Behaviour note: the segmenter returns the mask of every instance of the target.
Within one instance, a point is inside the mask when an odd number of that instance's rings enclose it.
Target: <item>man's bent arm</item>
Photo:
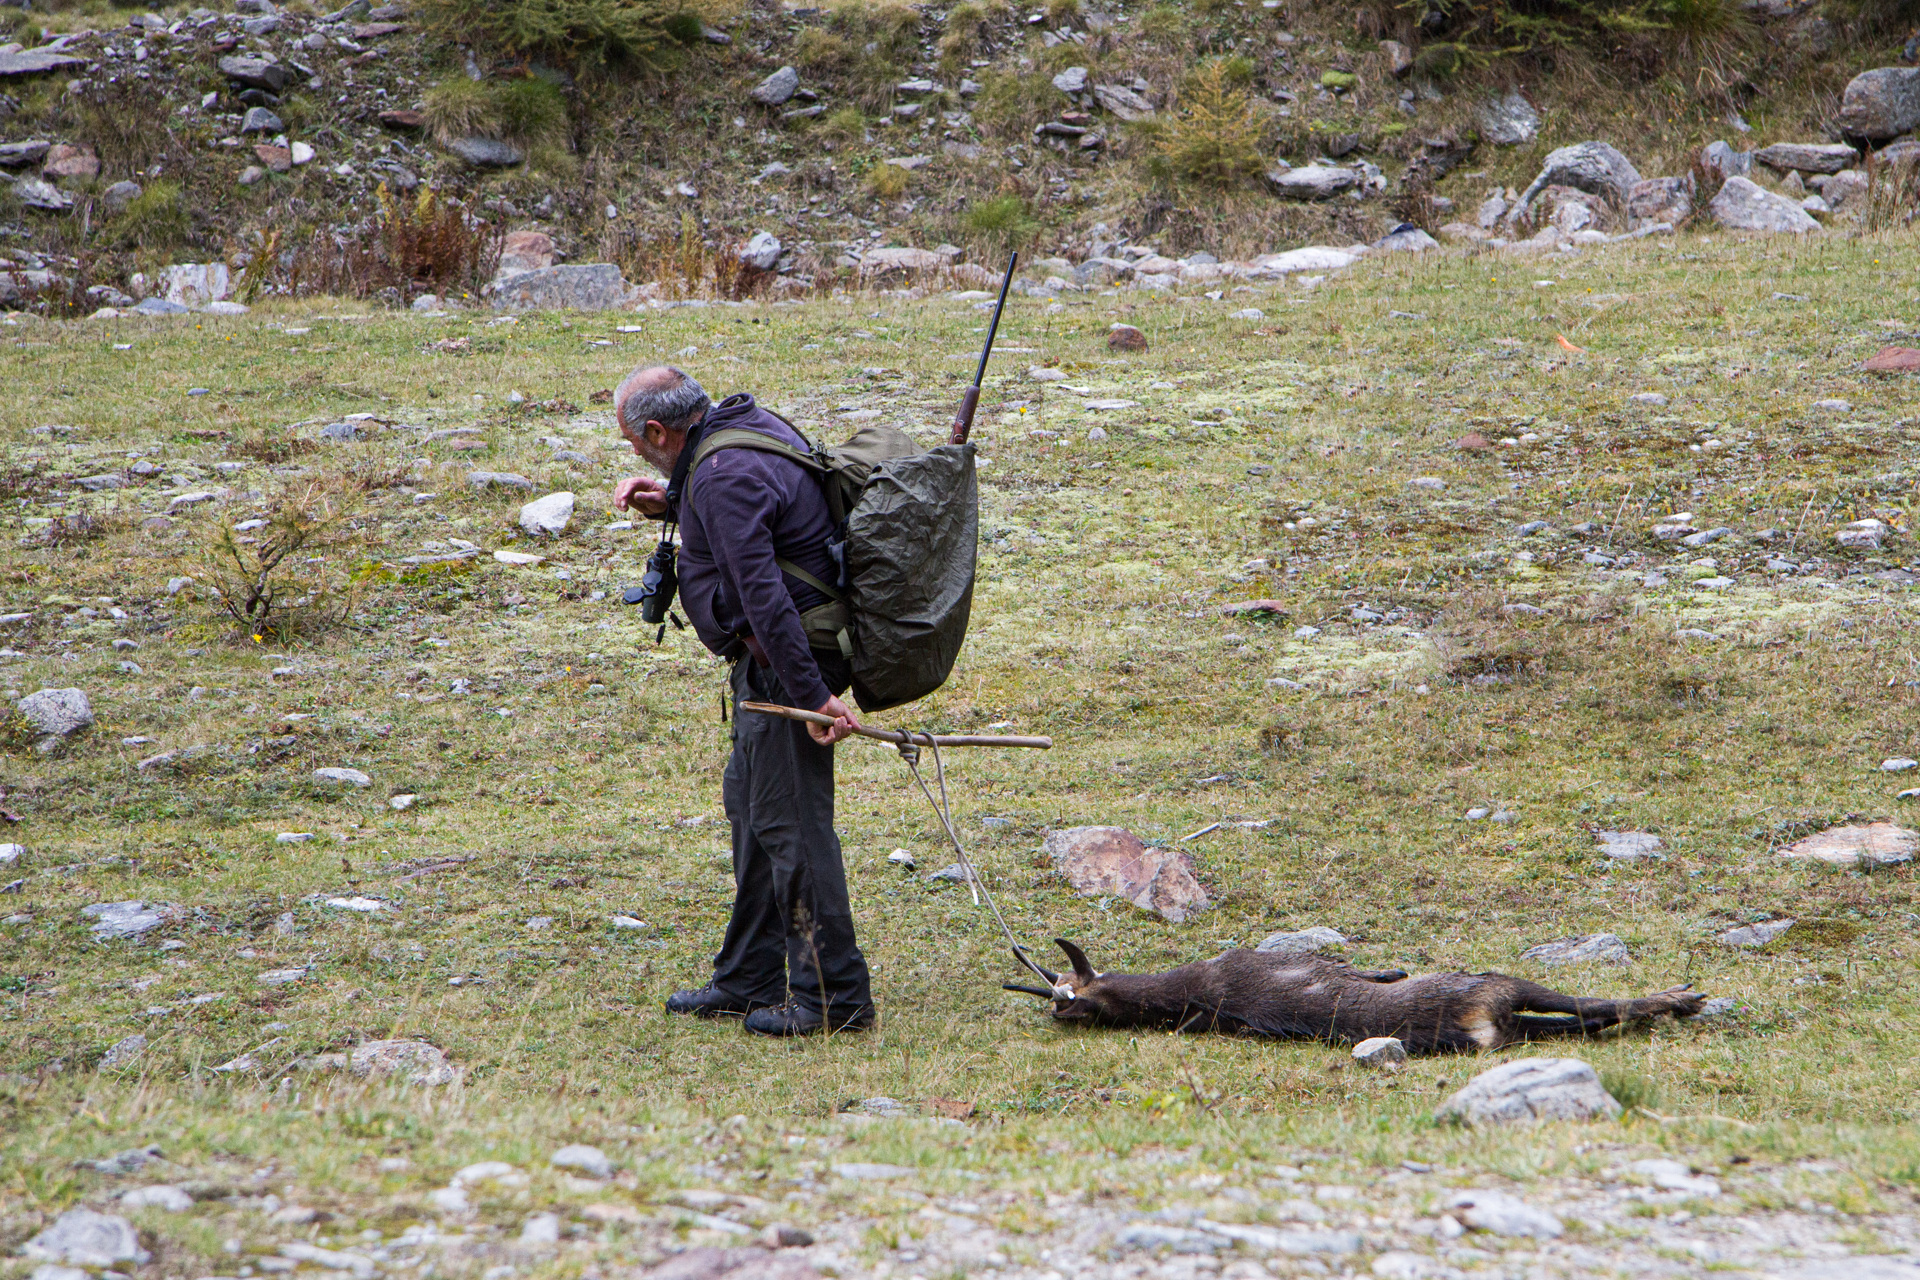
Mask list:
[[[823,706],[832,695],[821,676],[784,576],[778,566],[770,525],[782,496],[761,478],[747,473],[727,475],[723,484],[711,475],[702,478],[701,511],[716,560],[731,584],[751,632],[790,697],[797,705],[811,709]]]

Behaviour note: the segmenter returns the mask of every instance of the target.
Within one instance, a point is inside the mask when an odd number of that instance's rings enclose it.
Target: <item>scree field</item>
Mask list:
[[[21,845],[0,881],[0,1243],[17,1247],[77,1204],[128,1218],[155,1280],[276,1273],[623,1276],[702,1243],[744,1247],[784,1223],[815,1242],[763,1255],[685,1255],[672,1265],[843,1275],[1702,1274],[1711,1269],[1864,1276],[1916,1242],[1916,915],[1912,862],[1847,867],[1783,856],[1789,845],[1839,824],[1920,826],[1919,775],[1881,767],[1920,754],[1920,610],[1915,609],[1916,383],[1858,370],[1883,344],[1915,344],[1914,241],[1907,235],[1779,247],[1704,236],[1569,255],[1386,255],[1330,279],[1190,299],[1084,295],[1010,302],[982,401],[980,574],[969,641],[946,688],[880,724],[1052,735],[1053,751],[948,751],[955,824],[1022,940],[1076,939],[1102,969],[1164,969],[1285,930],[1337,928],[1356,965],[1511,972],[1586,995],[1631,996],[1689,981],[1732,1009],[1623,1036],[1365,1070],[1340,1046],[1063,1029],[1000,982],[1019,978],[985,909],[934,873],[956,860],[898,758],[868,741],[840,746],[839,828],[881,1018],[872,1033],[785,1044],[660,1012],[671,990],[702,983],[729,906],[722,668],[683,630],[657,635],[622,603],[655,538],[609,509],[611,484],[633,470],[602,393],[639,362],[676,362],[717,395],[745,389],[829,441],[874,418],[942,439],[988,318],[973,298],[883,296],[598,316],[348,313],[326,302],[180,321],[6,322],[0,347],[6,698],[77,687],[98,722],[53,743],[9,713],[1,837]],[[1184,925],[1071,889],[1040,847],[1051,829],[1112,823],[1190,855],[1214,905]],[[1435,1123],[1434,1108],[1482,1069],[1541,1052],[1585,1058],[1627,1110],[1617,1122],[1478,1130]],[[426,1041],[458,1072],[452,1084],[357,1076],[337,1057],[379,1040]],[[1602,931],[1623,941],[1629,962],[1542,968],[1524,949]],[[273,609],[237,624],[243,572],[290,538]],[[536,541],[515,523],[522,502],[562,489],[578,495],[568,532]],[[1457,1196],[1510,1194],[1555,1225],[1504,1232]],[[136,901],[160,922],[117,940],[88,906]],[[1662,857],[1610,860],[1597,831],[1657,835]],[[160,1154],[125,1174],[76,1163],[151,1144]],[[1738,925],[1796,920],[1762,948],[1719,941]],[[549,1165],[567,1143],[596,1146],[612,1167]],[[184,1189],[175,1207],[113,1197],[156,1182]],[[1112,323],[1138,325],[1149,351],[1109,351]],[[1838,537],[1863,519],[1882,521],[1878,548]],[[473,483],[473,472],[517,473],[532,489]]]

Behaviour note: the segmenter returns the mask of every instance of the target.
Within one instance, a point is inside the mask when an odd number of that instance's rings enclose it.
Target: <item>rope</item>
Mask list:
[[[939,820],[960,861],[976,906],[984,899],[1016,959],[1052,989],[1056,981],[1029,958],[1025,948],[1018,943],[981,878],[975,870],[958,837],[951,820],[949,799],[944,779],[944,768],[938,742],[931,733],[906,730],[908,742],[899,743],[896,748]],[[937,801],[918,768],[921,744],[911,741],[917,736],[932,750],[936,785],[940,793]]]

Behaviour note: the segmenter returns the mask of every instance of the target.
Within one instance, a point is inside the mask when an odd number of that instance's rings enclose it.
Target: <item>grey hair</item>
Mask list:
[[[637,430],[649,421],[657,421],[672,431],[685,431],[712,406],[710,398],[698,382],[690,375],[674,366],[637,370],[623,382],[617,404],[618,419],[623,428]]]

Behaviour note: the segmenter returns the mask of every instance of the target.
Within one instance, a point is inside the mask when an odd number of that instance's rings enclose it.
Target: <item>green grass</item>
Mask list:
[[[340,316],[337,303],[190,322],[22,323],[7,330],[5,610],[36,615],[10,634],[5,688],[83,687],[101,724],[50,758],[17,743],[6,761],[8,836],[30,847],[0,940],[0,1179],[14,1236],[95,1185],[66,1162],[153,1140],[202,1174],[267,1158],[346,1226],[400,1222],[420,1192],[469,1159],[529,1160],[566,1138],[649,1155],[638,1198],[728,1158],[729,1177],[795,1177],[810,1133],[847,1156],[924,1166],[933,1187],[1069,1185],[1158,1196],[1152,1153],[1177,1148],[1230,1177],[1303,1151],[1366,1168],[1411,1158],[1526,1179],[1599,1168],[1624,1144],[1699,1160],[1835,1161],[1831,1184],[1894,1190],[1914,1180],[1913,869],[1854,872],[1786,863],[1775,847],[1845,815],[1914,817],[1878,761],[1915,751],[1920,652],[1911,594],[1868,575],[1911,562],[1916,430],[1908,387],[1852,371],[1885,340],[1913,340],[1912,239],[1740,245],[1714,236],[1547,259],[1453,255],[1365,264],[1322,285],[1179,301],[1142,295],[1011,301],[981,417],[984,546],[972,637],[946,690],[883,723],[1053,734],[1055,751],[950,756],[957,822],[1019,935],[1078,939],[1099,967],[1160,969],[1284,927],[1338,926],[1364,965],[1535,972],[1518,951],[1572,933],[1619,933],[1635,962],[1546,979],[1588,995],[1629,995],[1686,979],[1748,1012],[1574,1047],[1634,1100],[1672,1121],[1487,1135],[1434,1128],[1432,1107],[1488,1061],[1429,1058],[1392,1077],[1358,1073],[1328,1046],[1059,1031],[998,982],[1016,976],[988,917],[960,891],[933,892],[885,861],[905,846],[928,872],[951,860],[903,769],[880,747],[843,747],[839,804],[855,912],[882,1014],[875,1033],[786,1046],[660,1015],[666,993],[702,980],[728,906],[720,668],[684,633],[654,634],[614,600],[642,571],[649,531],[604,531],[609,486],[625,471],[607,415],[509,411],[506,394],[583,404],[638,362],[674,358],[717,394],[746,388],[823,435],[833,405],[870,402],[934,438],[956,399],[985,318],[961,302],[874,297],[774,307],[603,316]],[[349,629],[285,647],[239,638],[193,590],[165,593],[214,535],[218,508],[190,508],[168,533],[141,529],[168,482],[85,496],[59,478],[124,468],[137,448],[190,488],[231,487],[230,519],[262,514],[285,485],[358,496],[326,564],[358,568],[363,593]],[[1071,893],[1037,853],[1046,828],[1109,821],[1164,843],[1220,819],[1266,820],[1188,842],[1217,906],[1184,928]],[[389,1035],[431,1039],[467,1073],[459,1090],[413,1095],[296,1072],[280,1083],[213,1076],[208,1068],[278,1036],[270,1064]],[[1701,549],[1739,581],[1725,593],[1656,586],[1594,575],[1588,547],[1667,560],[1647,526],[1682,509],[1701,527],[1786,531],[1770,548],[1734,539]],[[575,533],[534,549],[512,527],[517,500],[464,483],[477,466],[579,493]],[[836,1129],[831,1113],[874,1093],[977,1105],[966,1130]],[[370,423],[361,443],[276,452],[282,428],[352,413],[428,428],[478,427],[480,453]],[[183,917],[140,943],[91,943],[79,907],[128,897],[180,905]],[[1846,923],[1757,957],[1715,947],[1714,931],[1775,912]],[[540,568],[405,566],[400,559],[448,537],[548,554]],[[219,1270],[228,1226],[197,1217],[155,1223],[185,1276]],[[1670,846],[1665,862],[1612,868],[1593,854],[1592,828],[1653,830]],[[106,538],[46,548],[22,522],[83,511],[114,516]],[[1901,530],[1878,556],[1836,550],[1837,525],[1875,513]],[[1760,567],[1788,542],[1825,571],[1784,583]],[[374,787],[343,796],[310,780],[330,764],[365,769]],[[1115,359],[1103,339],[1116,319],[1141,326],[1153,350]],[[104,1049],[138,1030],[151,1044],[129,1069],[95,1071]],[[1284,624],[1222,617],[1224,604],[1278,597]],[[206,745],[173,771],[134,768],[147,755]],[[343,893],[391,902],[373,917],[325,907]],[[1518,442],[1481,455],[1454,448],[1467,431]],[[1461,820],[1480,804],[1513,808],[1511,825]],[[1532,519],[1600,533],[1520,538]],[[1025,377],[1040,362],[1068,370],[1071,390]],[[1384,627],[1350,622],[1359,604],[1403,615]],[[304,965],[305,981],[266,988],[258,973]],[[551,461],[552,434],[598,465]],[[1140,403],[1102,416],[1079,406],[1108,395]],[[845,1203],[886,1216],[883,1191]],[[481,1210],[516,1221],[524,1198]]]

